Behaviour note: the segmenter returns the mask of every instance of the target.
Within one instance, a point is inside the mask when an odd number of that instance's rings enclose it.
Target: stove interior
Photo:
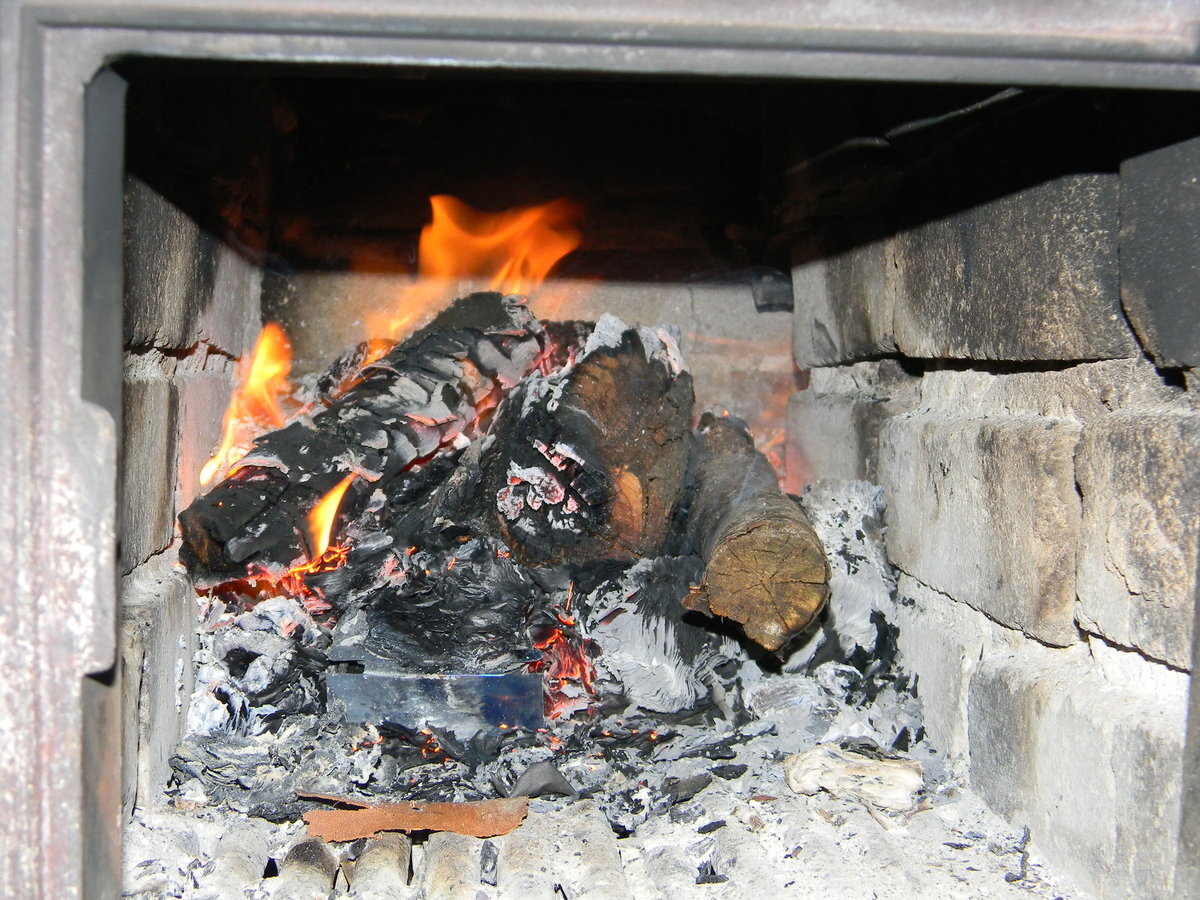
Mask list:
[[[126,891],[135,897],[248,888],[331,896],[564,895],[788,890],[815,871],[847,896],[907,888],[881,873],[850,875],[835,861],[914,854],[926,886],[1056,896],[1121,893],[1135,883],[1167,896],[1174,867],[1200,500],[1193,481],[1200,440],[1192,362],[1158,320],[1159,298],[1173,288],[1146,246],[1169,216],[1160,211],[1196,158],[1195,99],[1185,95],[975,86],[594,77],[484,71],[243,65],[128,59],[116,67],[126,81],[125,360],[121,533]],[[749,447],[724,465],[737,485],[706,513],[694,461],[615,484],[616,505],[679,478],[657,536],[644,546],[560,554],[550,489],[504,441],[525,440],[584,502],[577,442],[539,443],[587,366],[621,356],[653,371],[658,393],[636,394],[623,374],[587,408],[597,446],[624,430],[634,459],[637,427],[688,383],[679,441],[730,431]],[[432,389],[403,423],[417,461],[398,475],[364,458],[307,473],[308,438],[205,469],[228,434],[227,414],[267,322],[279,324],[291,349],[283,418],[262,414],[253,434],[356,404],[372,384],[467,356],[473,363],[436,384],[479,414],[430,416]],[[828,601],[816,619],[765,650],[745,626],[679,606],[706,578],[708,526],[751,494],[755,471],[812,523],[828,560]],[[317,496],[338,487],[331,535],[317,547],[299,517],[286,553],[249,525],[233,551],[221,525],[188,526],[188,515],[267,457],[266,470]],[[493,277],[504,251],[477,247],[480,265],[436,268],[425,231],[438,206],[473,226],[534,209],[570,240],[543,280]],[[353,612],[369,618],[387,587],[387,624],[410,638],[437,628],[413,608],[456,623],[509,617],[487,635],[507,663],[465,664],[466,631],[405,647],[366,690],[379,658],[354,653]],[[435,361],[397,353],[413,335],[464,333],[453,300],[483,297],[503,336]],[[359,834],[345,816],[406,800],[453,804],[454,825],[430,818]],[[517,519],[478,529],[458,498],[478,486],[504,510],[517,500],[549,530],[524,540]],[[505,355],[472,394],[476,362]],[[480,825],[481,803],[520,822]]]

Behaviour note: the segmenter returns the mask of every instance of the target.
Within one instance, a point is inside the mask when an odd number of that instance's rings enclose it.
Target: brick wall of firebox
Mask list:
[[[183,731],[192,685],[196,606],[192,585],[174,563],[177,539],[176,513],[188,505],[199,489],[199,472],[220,439],[222,417],[235,381],[236,361],[258,334],[261,270],[144,181],[131,174],[125,185],[126,250],[124,411],[120,561],[123,576],[121,642],[124,707],[123,805],[128,815],[135,802],[150,808],[162,801],[162,789],[169,777],[168,758]]]
[[[1036,846],[1085,885],[1111,896],[1150,886],[1163,895],[1174,864],[1200,505],[1200,423],[1187,341],[1156,309],[1155,288],[1129,267],[1136,195],[1171,159],[1139,157],[1117,171],[1074,141],[1063,151],[1071,165],[1023,166],[1011,185],[945,164],[967,156],[996,167],[998,154],[1042,154],[1038,137],[1065,108],[1051,104],[1020,119],[1028,135],[1014,146],[1011,123],[983,134],[993,148],[980,152],[976,112],[875,141],[849,140],[845,153],[795,141],[800,154],[775,209],[784,231],[771,240],[794,240],[794,362],[807,371],[807,388],[790,397],[786,464],[790,488],[821,478],[868,479],[886,488],[889,553],[901,576],[894,614],[904,663],[916,676],[929,732],[988,802],[1017,825],[1029,825]],[[266,267],[258,232],[269,185],[266,121],[285,131],[289,122],[254,115],[249,103],[238,156],[216,153],[200,138],[217,127],[183,103],[197,140],[174,138],[175,169],[134,157],[126,188],[126,346],[122,524],[125,807],[161,803],[170,753],[183,730],[192,684],[196,604],[190,583],[172,566],[177,514],[195,496],[200,468],[218,441],[238,358],[254,343],[264,304],[331,309],[334,319],[315,323],[308,336],[338,332],[334,353],[353,337],[337,314],[349,296],[387,286],[388,274]],[[760,311],[750,285],[699,283],[609,284],[563,313],[587,318],[609,310],[632,321],[676,321],[703,400],[764,412],[795,386],[783,311]],[[920,201],[945,178],[948,203]],[[808,120],[769,125],[806,134]],[[214,186],[215,196],[192,196],[191,184]],[[1081,120],[1074,97],[1066,121]]]
[[[1108,896],[1167,893],[1174,867],[1200,518],[1200,418],[1197,414],[1196,346],[1183,351],[1171,297],[1181,270],[1195,271],[1195,249],[1146,246],[1200,169],[1200,142],[1194,141],[1126,160],[1118,172],[1061,175],[968,209],[895,230],[875,227],[861,240],[817,258],[802,241],[794,271],[796,361],[812,369],[809,389],[794,394],[789,411],[789,467],[804,479],[863,478],[881,483],[887,495],[887,547],[900,575],[896,612],[904,661],[916,676],[931,737],[958,759],[971,784],[1014,825],[1028,825],[1042,850],[1091,889]],[[1179,249],[1181,267],[1146,265],[1147,253],[1169,259]]]

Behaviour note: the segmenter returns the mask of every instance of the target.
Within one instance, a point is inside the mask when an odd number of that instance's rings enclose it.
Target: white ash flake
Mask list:
[[[539,467],[523,467],[511,461],[508,468],[508,484],[497,493],[497,508],[510,522],[518,519],[526,506],[537,511],[544,505],[557,506],[562,503],[565,513],[574,512],[577,508],[577,500],[567,495],[564,487],[552,474]],[[527,485],[526,490],[514,490],[523,485]]]
[[[813,637],[794,651],[787,661],[785,671],[794,672],[804,668],[825,643],[835,641],[846,656],[858,648],[868,650],[875,646],[876,629],[872,616],[878,614],[890,617],[896,582],[895,572],[887,561],[882,539],[885,501],[883,488],[865,481],[822,480],[806,488],[800,502],[826,550],[831,567],[829,613],[826,618],[833,626],[816,631]]]
[[[553,447],[547,446],[542,440],[534,440],[533,445],[546,460],[559,471],[564,471],[566,467],[566,460],[570,460],[580,465],[584,464],[582,457],[572,445],[561,442],[556,442]]]
[[[563,381],[559,379],[552,383],[548,377],[539,372],[533,371],[521,382],[521,389],[522,404],[521,415],[526,416],[547,395],[553,393],[555,407],[563,387]]]
[[[639,327],[638,333],[642,341],[647,362],[660,361],[666,366],[672,377],[676,377],[688,369],[678,346],[682,335],[676,325],[659,325],[653,328]]]
[[[362,438],[360,443],[368,448],[382,451],[387,449],[389,445],[389,441],[387,433],[381,429],[375,432]]]
[[[628,330],[628,326],[616,316],[610,313],[605,313],[597,321],[593,330],[586,340],[578,358],[582,359],[599,349],[619,347],[623,338],[624,332]]]
[[[332,469],[338,471],[352,473],[371,483],[378,481],[382,476],[382,472],[377,469],[364,465],[364,457],[361,451],[354,449],[348,449],[341,454],[331,459]]]

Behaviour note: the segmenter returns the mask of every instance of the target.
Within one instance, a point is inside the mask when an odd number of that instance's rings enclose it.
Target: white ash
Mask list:
[[[618,317],[610,313],[604,313],[597,320],[591,332],[587,338],[577,358],[581,359],[600,349],[620,347],[624,333],[628,330],[628,326]]]
[[[642,342],[647,362],[661,361],[673,378],[687,371],[687,367],[679,346],[681,335],[679,327],[674,324],[661,324],[654,327],[639,327],[637,330]]]
[[[756,720],[741,728],[720,720],[679,727],[679,737],[636,762],[616,747],[598,757],[576,756],[564,763],[560,755],[542,748],[512,754],[523,759],[497,760],[496,780],[508,787],[527,761],[554,761],[581,797],[531,800],[528,822],[498,844],[502,857],[501,874],[544,842],[544,823],[577,806],[600,809],[616,832],[588,834],[595,853],[618,852],[625,884],[612,886],[605,897],[754,896],[843,897],[906,896],[1075,898],[1079,892],[1049,872],[1035,854],[1027,856],[1022,836],[985,809],[974,796],[951,785],[924,784],[923,803],[909,815],[873,810],[858,800],[821,793],[808,798],[789,789],[783,757],[816,745],[810,735],[780,731],[781,722]],[[196,807],[156,815],[138,812],[126,835],[126,897],[266,897],[274,879],[235,880],[232,875],[246,868],[245,855],[220,855],[220,837],[230,823],[249,823],[277,863],[302,833],[295,824],[274,825]],[[500,877],[495,885],[480,883],[474,897],[500,899],[515,896],[513,880]],[[415,883],[423,885],[432,847],[417,845]],[[552,868],[543,887],[549,897],[555,881],[570,876],[571,858]],[[351,855],[353,845],[337,845],[334,855]],[[530,871],[520,881],[526,887],[538,877]],[[617,728],[622,719],[597,723]],[[346,897],[341,888],[330,896]]]
[[[675,594],[702,576],[700,570],[680,571],[695,563],[687,559],[664,559],[642,559],[628,568],[618,577],[602,584],[584,599],[583,630],[603,651],[595,660],[596,668],[616,680],[630,706],[653,712],[671,713],[694,707],[707,693],[715,667],[742,654],[731,638],[714,638],[702,641],[682,627]],[[665,568],[671,567],[670,580],[677,585],[675,592],[655,593],[666,576]]]
[[[275,825],[265,820],[203,810],[187,809],[160,811],[138,810],[124,831],[123,862],[123,896],[140,900],[163,898],[188,898],[192,900],[223,900],[234,897],[264,900],[269,895],[262,885],[268,859],[280,859],[302,828],[297,824]]]
[[[722,898],[764,897],[835,898],[850,900],[886,897],[1006,898],[1082,898],[1080,891],[1048,870],[1035,853],[1023,864],[1022,835],[1005,824],[971,794],[965,791],[910,817],[873,816],[862,804],[822,794],[811,798],[794,794],[776,777],[716,780],[693,801],[649,821],[627,838],[618,842],[630,896],[641,898],[707,897]]]
[[[647,362],[662,361],[672,376],[676,376],[687,370],[680,347],[681,332],[678,326],[672,323],[663,323],[652,327],[638,326],[636,331],[642,343]],[[583,360],[596,351],[603,349],[612,349],[620,347],[626,333],[631,327],[612,313],[606,313],[600,316],[578,355],[576,362]],[[570,366],[562,372],[570,372]]]
[[[190,734],[211,735],[225,732],[251,735],[261,733],[279,710],[275,705],[254,700],[292,670],[298,653],[315,651],[328,645],[327,631],[315,623],[301,603],[293,598],[278,596],[261,601],[247,611],[236,614],[219,598],[207,598],[200,617],[198,649],[196,655],[196,686],[188,710],[188,730]],[[226,661],[234,650],[240,649],[252,658],[243,672],[234,674]]]
[[[744,668],[742,676],[725,684],[732,699],[744,698],[753,718],[740,725],[708,713],[687,724],[667,725],[657,718],[612,716],[600,720],[556,723],[550,731],[561,737],[560,745],[517,748],[471,774],[463,766],[426,766],[430,774],[472,784],[478,794],[503,795],[532,763],[553,763],[581,797],[595,802],[615,833],[610,837],[623,863],[627,891],[612,897],[720,896],[823,896],[1075,897],[1074,890],[1048,873],[1034,856],[1022,866],[1019,836],[945,778],[930,747],[921,741],[907,753],[882,755],[919,761],[924,768],[920,811],[910,815],[891,814],[844,797],[796,795],[787,785],[784,758],[819,745],[853,716],[882,737],[894,730],[875,720],[890,702],[886,692],[857,712],[846,701],[846,678],[763,673]],[[146,817],[135,818],[127,863],[129,896],[213,897],[228,884],[228,863],[215,858],[203,830],[230,817],[222,808],[198,808],[205,795],[194,785],[176,801],[192,810],[176,813],[183,837],[156,832]],[[259,824],[271,838],[273,858],[280,859],[296,834],[295,827]],[[361,751],[358,779],[365,783],[378,776],[388,756]],[[570,807],[574,799],[533,799],[531,819]],[[579,729],[614,738],[582,742],[583,752],[567,751]],[[496,886],[480,884],[478,897],[514,897],[502,879]],[[247,738],[247,747],[286,743],[287,735]],[[503,843],[507,853],[524,832],[520,829]],[[272,879],[242,887],[266,891]],[[643,740],[653,728],[662,729],[655,740]],[[403,799],[404,791],[394,791],[386,799]]]
[[[629,897],[782,895],[811,896],[1075,896],[1036,862],[1018,867],[1020,839],[950,780],[941,758],[923,737],[919,706],[891,659],[855,666],[844,660],[877,651],[891,597],[891,576],[877,550],[879,532],[863,525],[878,520],[882,500],[872,486],[858,484],[807,499],[843,578],[844,628],[831,628],[824,645],[835,657],[822,662],[811,653],[800,672],[765,672],[745,659],[711,671],[714,702],[688,714],[609,714],[552,723],[544,735],[502,737],[489,761],[425,763],[414,749],[415,763],[384,751],[379,732],[310,716],[289,717],[276,734],[219,734],[212,743],[186,741],[176,761],[174,831],[138,811],[127,843],[127,896],[186,897],[221,896],[244,859],[218,855],[212,836],[238,817],[233,809],[291,818],[280,827],[251,818],[279,860],[298,832],[295,818],[312,803],[295,798],[298,789],[376,801],[411,799],[465,800],[507,794],[530,765],[552,763],[582,799],[594,802],[607,820],[625,872]],[[845,797],[796,795],[787,785],[783,760],[823,744],[921,764],[922,781],[915,815],[892,814]],[[205,612],[207,665],[212,663],[213,632],[234,628],[244,636],[308,628],[303,609],[272,601],[256,617],[233,617],[218,603]],[[629,695],[639,696],[637,672],[671,660],[631,654],[627,673],[612,662]],[[596,626],[630,597],[600,592],[591,597]],[[531,817],[562,809],[578,799],[533,799]],[[241,890],[227,895],[264,896],[271,880],[235,881]],[[476,897],[514,896],[502,883],[479,886]],[[193,716],[216,715],[202,688],[193,704]],[[681,678],[668,693],[690,696],[698,688]],[[657,700],[647,691],[632,704],[648,710]],[[846,501],[851,511],[830,508]],[[863,853],[873,864],[864,872]]]
[[[827,656],[836,644],[839,658],[875,651],[879,616],[887,618],[894,606],[896,575],[887,558],[883,543],[885,498],[882,487],[863,481],[821,480],[805,489],[800,502],[824,547],[831,567],[830,596],[821,627],[789,657],[786,671],[801,671],[809,665],[823,648]]]

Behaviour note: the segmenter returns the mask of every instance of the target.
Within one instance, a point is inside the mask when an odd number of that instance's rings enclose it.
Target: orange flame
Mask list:
[[[264,326],[245,367],[241,385],[234,391],[223,421],[222,440],[218,450],[202,469],[199,480],[202,485],[208,485],[220,471],[232,465],[245,454],[248,434],[265,429],[283,427],[287,417],[280,402],[294,390],[287,379],[291,366],[291,345],[283,329],[277,323],[271,322]]]
[[[445,282],[464,277],[488,279],[488,289],[511,293],[527,293],[542,283],[556,263],[580,244],[581,236],[571,223],[577,217],[577,207],[562,198],[540,205],[493,213],[482,212],[449,195],[431,196],[432,220],[421,231],[418,253],[418,271],[422,280],[414,289],[406,290],[395,310],[367,321],[371,336],[401,337],[424,317],[442,306],[454,288],[447,289]]]
[[[312,560],[318,560],[323,556],[329,547],[333,525],[344,494],[355,477],[353,473],[347,476],[321,499],[308,516],[308,524],[312,547]]]
[[[419,248],[419,269],[422,276],[440,278],[463,276],[491,277],[489,288],[510,293],[525,293],[542,282],[556,263],[580,244],[580,236],[570,223],[575,214],[575,206],[561,199],[541,205],[491,214],[476,210],[461,201],[446,195],[434,195],[430,200],[433,212],[432,222],[422,230]]]

